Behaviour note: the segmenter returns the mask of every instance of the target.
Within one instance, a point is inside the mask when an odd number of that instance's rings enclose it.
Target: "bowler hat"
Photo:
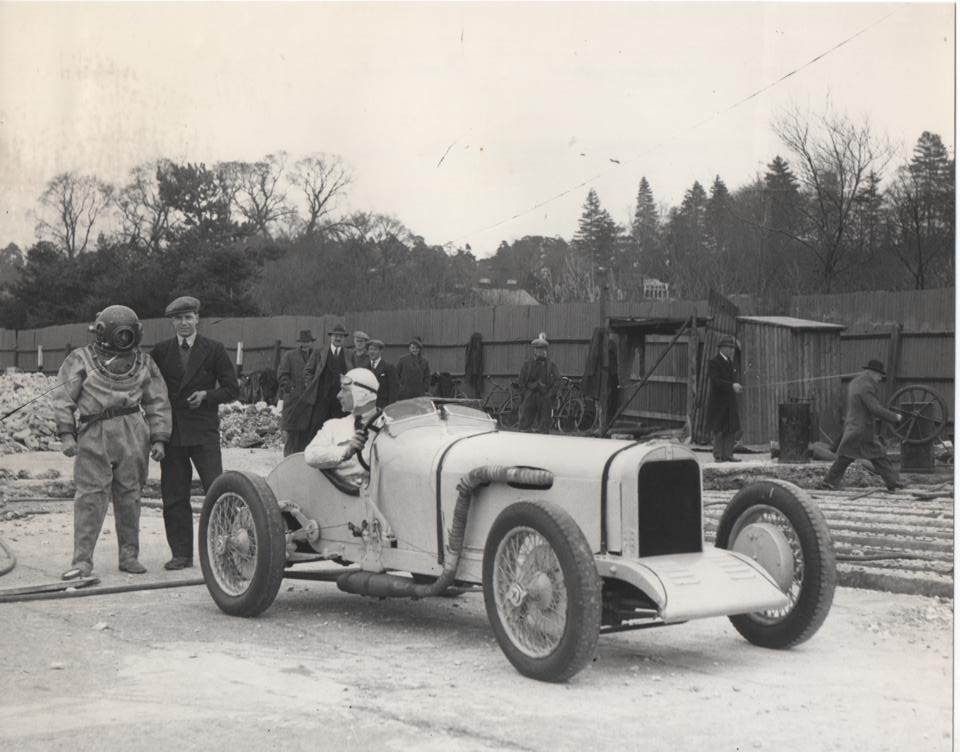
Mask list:
[[[880,361],[876,359],[870,359],[863,369],[871,370],[879,373],[884,376],[886,375],[884,364]]]
[[[727,346],[736,348],[736,341],[734,337],[726,336],[721,338],[718,344],[718,348]]]
[[[311,342],[316,341],[312,334],[311,330],[301,330],[297,342]]]
[[[190,296],[181,296],[172,301],[165,309],[165,316],[173,316],[184,313],[199,313],[200,307],[200,302],[197,298]]]
[[[343,325],[338,323],[334,328],[327,333],[330,335],[337,335],[347,336],[347,332],[343,326]]]
[[[417,336],[415,336],[410,339],[409,344],[414,345],[422,349],[423,345],[421,338]]]

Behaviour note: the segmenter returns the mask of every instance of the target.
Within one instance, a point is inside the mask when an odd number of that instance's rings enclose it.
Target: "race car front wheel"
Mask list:
[[[483,565],[483,585],[486,610],[497,641],[508,659],[520,673],[535,679],[554,682],[565,681],[584,667],[593,658],[599,634],[601,615],[601,584],[591,550],[582,532],[569,514],[554,504],[542,501],[514,503],[500,513],[490,530],[485,547]]]
[[[286,557],[285,540],[285,526],[276,498],[264,479],[254,474],[231,471],[218,476],[206,495],[199,523],[199,550],[201,567],[207,588],[217,605],[226,613],[236,616],[255,616],[268,608],[275,598],[282,581]]]
[[[836,584],[836,566],[832,540],[822,512],[805,492],[793,484],[777,480],[765,480],[748,485],[735,495],[721,517],[716,538],[716,547],[732,550],[747,556],[764,566],[788,597],[788,603],[783,608],[729,617],[733,625],[750,643],[769,648],[787,648],[807,640],[820,628],[830,609]]]

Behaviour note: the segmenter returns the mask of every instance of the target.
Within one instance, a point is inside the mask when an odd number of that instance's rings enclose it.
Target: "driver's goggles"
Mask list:
[[[378,392],[378,389],[372,387],[355,381],[352,379],[341,375],[340,381],[341,387],[351,386],[355,386],[366,390],[371,392],[375,394]]]

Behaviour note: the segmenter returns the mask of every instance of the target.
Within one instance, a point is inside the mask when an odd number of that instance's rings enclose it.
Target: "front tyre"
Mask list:
[[[565,681],[582,669],[593,657],[599,635],[601,615],[601,584],[591,549],[582,532],[569,514],[552,503],[540,501],[515,503],[500,513],[491,528],[485,546],[483,564],[483,586],[486,611],[497,641],[507,658],[521,674],[538,680],[556,682]]]
[[[285,541],[285,524],[274,494],[262,477],[249,473],[231,471],[222,474],[214,481],[206,495],[199,523],[199,551],[201,568],[207,588],[216,603],[225,613],[236,616],[255,616],[267,609],[274,601],[282,580],[286,558]]]
[[[721,517],[716,538],[717,547],[741,553],[763,565],[788,596],[789,602],[784,608],[729,617],[734,627],[751,643],[767,648],[787,648],[809,639],[820,628],[830,609],[836,585],[836,566],[832,540],[822,512],[805,492],[791,483],[775,480],[765,480],[748,485],[735,495]]]

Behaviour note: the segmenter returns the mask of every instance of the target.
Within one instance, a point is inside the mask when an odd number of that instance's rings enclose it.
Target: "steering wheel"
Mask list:
[[[947,410],[944,400],[937,394],[926,387],[918,385],[910,385],[897,390],[890,399],[888,405],[890,409],[902,414],[904,419],[892,427],[893,433],[903,442],[909,444],[923,444],[935,440],[941,433],[947,421]]]

